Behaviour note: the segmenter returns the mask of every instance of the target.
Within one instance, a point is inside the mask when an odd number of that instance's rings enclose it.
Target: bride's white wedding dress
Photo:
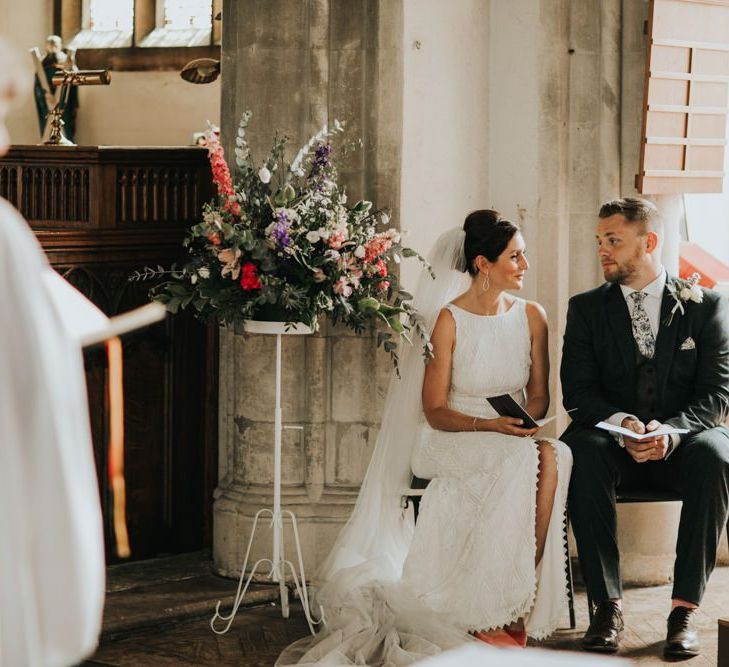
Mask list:
[[[539,457],[536,440],[486,432],[449,432],[432,430],[424,421],[421,398],[424,366],[417,348],[403,348],[401,380],[393,376],[389,386],[380,432],[354,511],[315,577],[315,601],[325,618],[320,634],[297,641],[282,653],[276,665],[368,665],[404,667],[420,659],[474,640],[466,631],[496,628],[524,616],[529,635],[540,638],[554,630],[566,608],[564,514],[572,457],[565,444],[549,439],[557,453],[559,479],[544,555],[538,568],[534,567],[536,499]],[[531,367],[531,344],[525,301],[517,300],[508,312],[494,317],[477,316],[448,304],[457,324],[449,404],[472,416],[495,417],[485,397],[510,392],[522,405]],[[471,278],[464,271],[464,230],[455,227],[441,235],[430,254],[431,270],[423,270],[414,297],[425,330],[431,332],[441,308],[467,289]],[[433,479],[424,495],[416,528],[400,504],[413,474]]]
[[[559,441],[543,438],[525,438],[493,432],[451,432],[432,429],[425,423],[412,455],[412,470],[417,476],[432,479],[422,499],[420,513],[403,572],[403,580],[426,606],[443,614],[465,629],[497,628],[526,615],[527,634],[539,639],[553,632],[567,607],[566,592],[564,517],[572,459],[570,449]],[[498,417],[485,397],[509,393],[522,405],[531,367],[531,344],[525,301],[518,299],[507,312],[494,316],[475,315],[449,303],[447,307],[457,324],[448,407],[470,415],[488,418]],[[535,571],[535,518],[538,463],[537,440],[546,440],[556,449],[559,479],[544,552],[539,568]]]

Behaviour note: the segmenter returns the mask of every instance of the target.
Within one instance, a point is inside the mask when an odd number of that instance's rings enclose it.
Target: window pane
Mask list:
[[[134,0],[85,0],[83,7],[83,30],[74,37],[69,46],[76,49],[91,48],[110,48],[131,46],[134,18]]]
[[[191,28],[205,30],[211,30],[211,22],[212,4],[211,0],[165,0],[164,5],[164,24],[167,29],[176,30],[188,30]]]
[[[89,0],[89,29],[93,31],[128,31],[133,29],[134,9],[134,4],[133,0]]]
[[[212,0],[164,0],[164,15],[158,25],[159,26],[142,40],[140,45],[144,47],[199,46],[210,44],[212,28]]]

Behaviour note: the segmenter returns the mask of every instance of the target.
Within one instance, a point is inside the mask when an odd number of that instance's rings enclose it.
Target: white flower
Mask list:
[[[200,278],[206,279],[209,278],[210,274],[210,269],[207,267],[201,267],[197,272]]]
[[[329,311],[333,310],[334,305],[332,299],[326,293],[321,292],[317,295],[316,302],[317,306],[322,309]]]
[[[309,231],[306,235],[306,240],[313,244],[318,242],[321,238],[321,234],[316,230],[312,230],[314,231]]]
[[[399,243],[401,239],[401,235],[397,230],[393,229],[388,229],[385,233],[386,238],[390,239],[395,243]]]
[[[331,249],[327,251],[326,250],[325,256],[327,256],[331,261],[335,261],[339,260],[340,256],[340,254],[337,250]]]
[[[685,311],[684,305],[690,301],[700,304],[703,300],[703,293],[698,284],[701,278],[700,274],[694,273],[687,279],[683,279],[677,280],[675,285],[670,283],[666,286],[669,292],[675,301],[675,304],[669,315],[663,322],[669,327],[677,310],[683,315]]]
[[[317,230],[319,234],[322,239],[326,240],[328,239],[330,235],[330,231],[322,227]]]
[[[270,170],[265,166],[263,166],[258,173],[259,178],[263,184],[267,184],[270,182],[272,175]]]
[[[388,225],[390,221],[390,217],[387,213],[383,212],[380,217],[381,223],[384,225]]]
[[[401,259],[399,255],[397,254],[393,254],[393,259],[397,265],[401,263]]]
[[[359,258],[360,259],[364,258],[365,254],[365,250],[364,246],[360,245],[355,249],[354,253],[355,257]]]
[[[314,268],[313,271],[313,278],[315,282],[323,282],[326,278],[326,276],[323,270],[319,268]]]

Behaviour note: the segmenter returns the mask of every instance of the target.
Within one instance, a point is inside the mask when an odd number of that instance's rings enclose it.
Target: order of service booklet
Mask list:
[[[682,429],[664,425],[657,429],[643,434],[639,434],[632,430],[619,426],[614,425],[607,422],[601,421],[595,427],[611,432],[617,433],[635,440],[640,440],[649,439],[660,435],[681,434],[689,433],[688,429]]]
[[[522,427],[527,429],[538,428],[542,427],[554,420],[556,416],[551,417],[538,420],[535,420],[523,407],[518,404],[510,394],[504,394],[499,396],[487,397],[488,402],[500,416],[504,416],[523,419]]]

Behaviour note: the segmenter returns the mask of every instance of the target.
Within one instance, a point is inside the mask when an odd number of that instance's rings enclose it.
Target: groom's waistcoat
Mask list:
[[[660,413],[658,386],[658,373],[655,358],[650,359],[642,355],[635,344],[635,395],[634,414],[643,421],[658,417]]]

